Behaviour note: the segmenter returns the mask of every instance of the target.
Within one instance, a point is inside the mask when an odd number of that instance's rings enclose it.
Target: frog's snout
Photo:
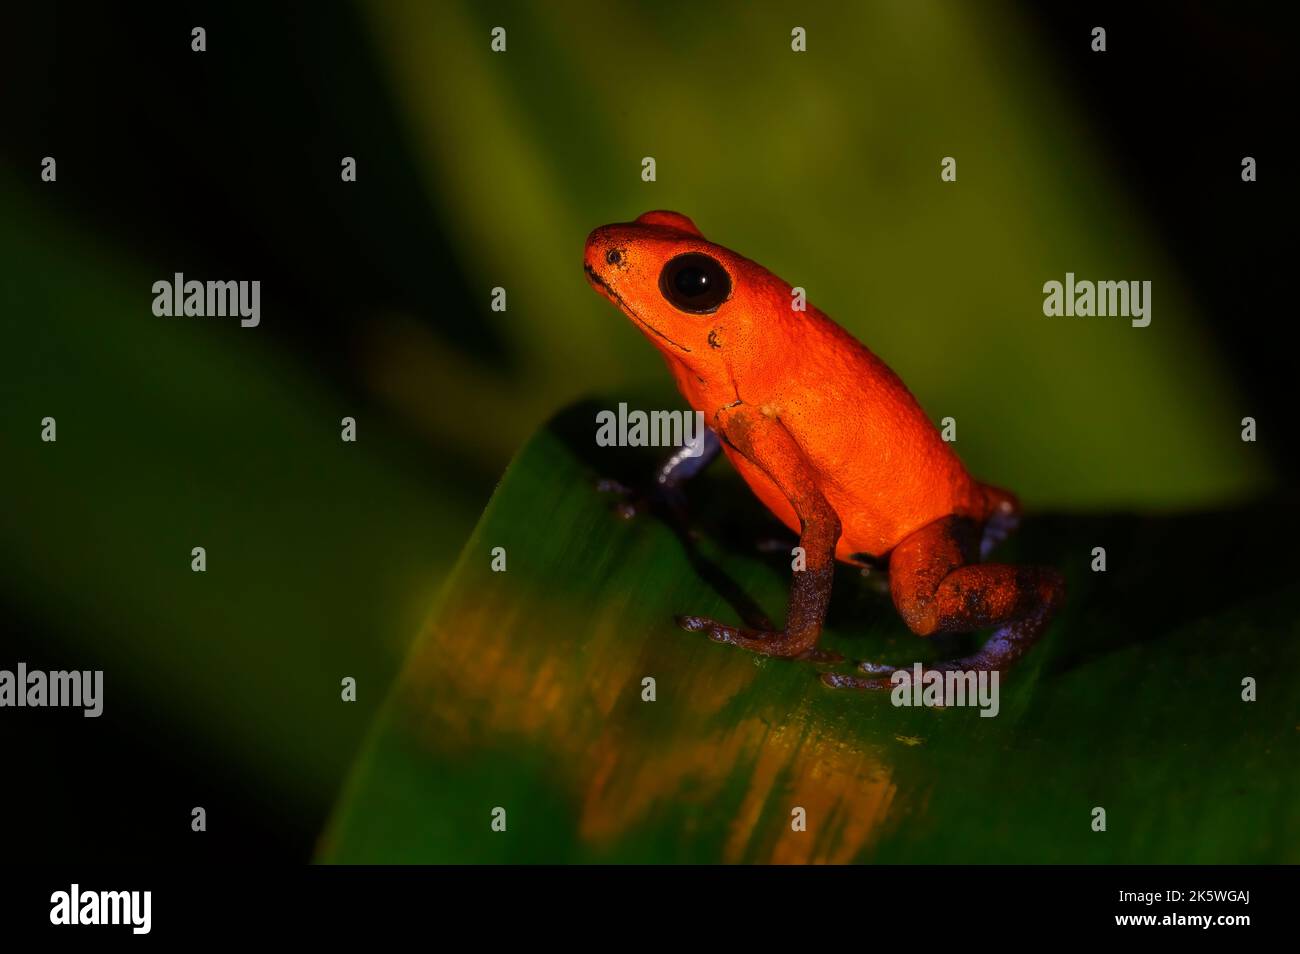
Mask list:
[[[598,290],[610,296],[612,290],[607,280],[609,270],[617,268],[625,262],[626,251],[616,247],[607,227],[600,227],[591,232],[586,241],[584,256],[584,271],[590,283]]]
[[[592,270],[598,270],[605,260],[605,256],[611,244],[608,234],[608,227],[598,227],[589,234],[586,240],[584,257],[586,266]]]
[[[584,271],[590,283],[599,290],[608,290],[608,287],[601,276],[595,271],[591,265],[584,263]]]

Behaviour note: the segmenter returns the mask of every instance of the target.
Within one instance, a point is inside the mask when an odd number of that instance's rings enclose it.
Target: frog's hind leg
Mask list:
[[[1064,598],[1064,578],[1055,568],[974,563],[972,558],[988,536],[977,521],[951,515],[914,532],[895,548],[890,557],[890,591],[898,611],[911,630],[922,637],[941,632],[967,632],[993,626],[996,630],[979,651],[968,657],[930,665],[933,671],[1004,671],[1017,661],[1042,635]],[[859,667],[869,679],[825,672],[823,681],[835,687],[889,690],[892,667],[863,662]]]

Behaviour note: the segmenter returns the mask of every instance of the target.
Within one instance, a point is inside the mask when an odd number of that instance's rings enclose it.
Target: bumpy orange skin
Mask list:
[[[839,517],[842,530],[834,555],[841,561],[861,564],[860,554],[882,559],[907,536],[940,518],[955,514],[982,522],[1008,494],[974,481],[898,376],[875,355],[811,304],[802,312],[792,310],[792,287],[762,266],[704,238],[687,216],[658,210],[629,223],[601,227],[589,234],[584,261],[590,282],[626,313],[663,355],[685,399],[711,423],[720,409],[741,401],[778,420],[793,437],[815,477],[816,485]],[[693,250],[707,253],[722,263],[732,278],[731,296],[712,314],[688,314],[673,307],[659,291],[659,276],[667,260]],[[800,521],[787,498],[765,474],[724,442],[726,455],[762,502],[793,531],[800,531]],[[617,264],[609,261],[610,250],[618,251]]]

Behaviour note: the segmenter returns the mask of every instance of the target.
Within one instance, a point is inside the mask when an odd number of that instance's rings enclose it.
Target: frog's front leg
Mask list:
[[[892,599],[905,622],[917,635],[926,636],[939,632],[967,632],[993,626],[996,630],[979,651],[968,657],[926,666],[932,671],[1005,671],[1041,637],[1064,598],[1064,579],[1058,570],[1048,567],[974,563],[980,548],[981,528],[974,521],[952,515],[930,524],[907,537],[891,552],[889,568]],[[892,667],[865,662],[859,666],[870,678],[823,673],[823,681],[838,688],[889,689]]]
[[[776,417],[739,402],[718,412],[714,422],[723,440],[764,472],[786,496],[801,521],[800,545],[805,553],[805,569],[795,571],[784,632],[741,629],[699,616],[678,616],[678,623],[689,631],[704,632],[711,638],[769,656],[823,658],[815,649],[820,635],[830,597],[834,572],[834,552],[841,528],[839,518],[816,485],[813,473],[796,442]]]
[[[721,449],[721,442],[716,431],[706,426],[697,442],[680,448],[663,462],[656,474],[656,486],[677,489],[685,482],[703,471],[718,455]]]
[[[597,486],[598,491],[619,494],[622,498],[618,508],[621,517],[630,518],[641,512],[658,506],[673,516],[684,520],[686,500],[682,488],[683,484],[703,471],[720,454],[721,444],[717,432],[706,426],[696,443],[681,447],[666,459],[656,472],[653,486],[647,490],[639,491],[612,480],[602,479]]]

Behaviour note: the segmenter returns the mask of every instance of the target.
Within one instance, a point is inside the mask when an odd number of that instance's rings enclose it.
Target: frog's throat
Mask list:
[[[642,319],[615,290],[606,283],[595,271],[590,265],[584,265],[584,270],[590,283],[616,304],[627,314],[635,320],[640,326],[684,352],[690,353],[692,349],[677,342]]]

